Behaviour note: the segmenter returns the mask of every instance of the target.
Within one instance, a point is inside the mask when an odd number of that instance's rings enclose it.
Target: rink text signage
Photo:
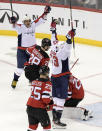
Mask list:
[[[93,43],[97,43],[98,40],[101,44],[102,38],[101,33],[102,35],[102,30],[100,30],[100,27],[102,27],[102,13],[92,12],[82,10],[74,9],[73,10],[73,23],[75,29],[76,27],[76,36],[78,39],[79,37],[81,41],[79,42],[82,42],[82,39],[88,39],[85,41],[89,40],[89,43],[91,42],[90,40],[94,40],[95,42]],[[45,34],[51,34],[50,29],[50,25],[53,18],[54,18],[58,19],[59,23],[59,25],[57,25],[57,31],[59,35],[65,36],[69,29],[70,31],[71,27],[70,14],[70,9],[66,8],[56,7],[52,7],[51,13],[49,13],[47,17],[47,21],[43,24],[36,28],[36,33]],[[33,20],[37,19],[40,15],[41,16],[44,11],[44,6],[38,5],[20,4],[18,4],[14,3],[13,6],[14,11],[13,12],[14,16],[17,17],[18,21],[18,23],[21,23],[23,18],[25,14],[28,14],[32,19]],[[10,4],[8,3],[0,3],[0,30],[10,30],[10,31],[14,30],[10,24],[9,23],[9,19],[12,15],[12,13],[10,9]],[[98,20],[100,21],[95,21]],[[84,43],[84,40],[83,41]]]
[[[8,22],[10,20],[11,14],[10,16],[11,10],[9,9],[0,9],[0,23],[3,23],[7,16]],[[13,15],[18,19],[16,20],[19,20],[19,16],[17,12],[15,11],[13,11]]]

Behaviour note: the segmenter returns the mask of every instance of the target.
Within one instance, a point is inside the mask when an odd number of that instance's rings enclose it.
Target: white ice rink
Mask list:
[[[10,86],[13,78],[13,74],[16,68],[16,54],[17,38],[15,37],[10,37],[0,36],[0,87],[0,131],[27,131],[28,124],[26,110],[26,104],[27,100],[30,95],[30,87],[28,86],[28,82],[24,76],[24,73],[21,77],[18,84],[16,89],[12,91]],[[76,56],[79,57],[79,61],[72,71],[75,76],[81,79],[85,90],[85,97],[83,101],[81,102],[79,106],[83,106],[88,108],[92,110],[94,115],[94,118],[88,121],[74,120],[67,119],[63,119],[68,125],[67,129],[64,131],[88,131],[86,130],[95,131],[102,131],[102,48],[84,45],[82,45],[76,44]],[[42,131],[42,127],[39,127],[38,131]],[[38,43],[40,43],[40,40],[37,40]]]

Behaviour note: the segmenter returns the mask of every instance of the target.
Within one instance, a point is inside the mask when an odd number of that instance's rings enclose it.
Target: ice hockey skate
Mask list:
[[[11,86],[14,90],[15,89],[17,84],[17,81],[13,80]]]

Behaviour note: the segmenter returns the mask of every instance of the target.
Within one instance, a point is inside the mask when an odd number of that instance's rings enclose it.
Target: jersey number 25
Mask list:
[[[34,99],[36,100],[40,100],[40,98],[41,96],[39,91],[42,89],[39,87],[35,87],[34,90],[33,94],[34,92]]]

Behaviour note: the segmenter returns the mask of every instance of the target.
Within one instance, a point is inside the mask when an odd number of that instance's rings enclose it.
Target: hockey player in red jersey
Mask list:
[[[80,80],[75,77],[72,75],[70,75],[69,82],[68,93],[68,97],[66,101],[64,106],[67,107],[76,107],[81,100],[82,102],[82,100],[84,97],[84,91],[83,86]]]
[[[28,61],[24,64],[25,66],[25,70],[24,68],[25,72],[25,75],[27,79],[31,82],[31,81],[36,79],[39,78],[39,70],[40,66],[46,65],[47,67],[50,59],[47,53],[45,52],[48,51],[51,45],[51,40],[47,38],[44,38],[41,43],[41,46],[36,45],[32,47],[28,48],[26,49],[28,50],[26,50],[30,57]]]
[[[37,129],[39,122],[43,128],[43,131],[50,131],[51,127],[50,119],[47,112],[47,105],[49,105],[53,104],[53,102],[50,95],[52,86],[51,82],[49,80],[49,67],[47,66],[42,66],[40,69],[39,74],[40,72],[40,78],[38,80],[32,81],[32,86],[33,86],[32,90],[31,95],[28,100],[27,105],[27,111],[29,124],[29,128],[28,131],[33,131]]]
[[[36,44],[35,35],[35,28],[40,25],[40,24],[45,23],[47,14],[50,13],[51,9],[49,6],[46,6],[44,10],[44,13],[36,20],[32,22],[31,23],[31,18],[28,16],[24,16],[23,21],[22,20],[23,24],[17,24],[16,18],[14,17],[15,16],[11,17],[10,22],[13,26],[13,28],[17,30],[18,36],[18,41],[17,56],[17,69],[15,73],[14,72],[14,76],[11,86],[13,88],[15,88],[17,84],[18,80],[22,73],[24,68],[24,64],[27,60],[28,59],[28,55],[26,53],[26,48],[33,46]]]
[[[86,109],[81,107],[77,107],[78,104],[83,100],[84,96],[84,91],[83,86],[81,82],[81,81],[71,74],[69,80],[68,94],[68,98],[67,98],[65,103],[64,106],[66,107],[70,107],[66,109],[63,110],[65,110],[63,115],[68,117],[69,118],[78,118],[84,120],[89,120],[87,119],[92,118],[92,112]],[[67,116],[66,114],[67,112]]]
[[[64,106],[65,101],[67,97],[68,81],[70,73],[69,68],[69,60],[72,44],[72,40],[71,40],[74,36],[75,35],[75,31],[74,29],[68,32],[68,34],[66,36],[66,42],[65,42],[61,44],[58,43],[56,28],[56,23],[58,22],[54,19],[51,24],[51,28],[50,29],[52,32],[52,37],[51,41],[52,45],[51,50],[52,68],[52,74],[51,78],[52,86],[52,94],[54,102],[53,111],[53,121],[55,125],[56,127],[56,125],[62,127],[60,128],[66,127],[66,124],[65,124],[60,121],[62,114]]]

